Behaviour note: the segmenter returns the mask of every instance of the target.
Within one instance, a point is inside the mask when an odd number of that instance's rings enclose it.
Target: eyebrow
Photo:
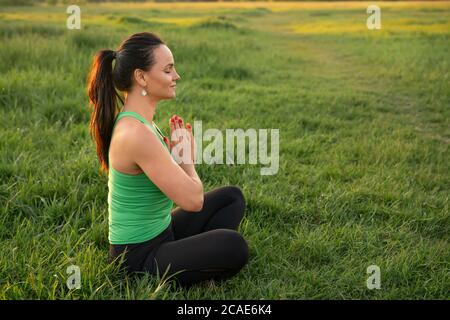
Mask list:
[[[174,64],[172,63],[167,64],[165,67],[170,66],[174,66]]]

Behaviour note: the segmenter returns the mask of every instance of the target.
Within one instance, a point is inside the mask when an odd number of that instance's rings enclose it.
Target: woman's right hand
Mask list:
[[[186,127],[184,127],[184,122],[182,118],[177,115],[173,115],[169,120],[170,132],[170,141],[165,139],[171,153],[173,148],[180,143],[185,139],[187,140],[187,143],[190,148],[191,157],[190,158],[191,163],[182,163],[185,164],[195,164],[196,158],[196,144],[195,139],[192,132],[192,128],[190,124],[191,123],[187,123]],[[180,157],[183,157],[183,149],[179,154]]]

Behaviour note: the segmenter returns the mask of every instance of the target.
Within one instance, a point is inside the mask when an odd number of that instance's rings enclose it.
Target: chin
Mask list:
[[[171,94],[173,95],[166,96],[160,100],[170,100],[176,98],[176,94]]]

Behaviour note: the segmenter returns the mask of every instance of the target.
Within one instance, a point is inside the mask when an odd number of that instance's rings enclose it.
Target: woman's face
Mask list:
[[[176,81],[182,78],[176,73],[173,56],[169,48],[165,45],[159,45],[154,51],[155,63],[150,70],[144,73],[147,85],[146,89],[150,96],[159,100],[162,99],[173,99],[176,95],[175,88]]]

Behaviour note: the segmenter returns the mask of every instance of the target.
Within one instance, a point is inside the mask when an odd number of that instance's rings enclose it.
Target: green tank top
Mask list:
[[[109,168],[108,185],[109,192],[108,197],[109,229],[109,234],[108,239],[111,244],[130,244],[144,242],[155,237],[168,227],[171,221],[171,210],[174,202],[169,198],[143,173],[135,175],[127,174],[117,171],[110,164]],[[145,118],[134,112],[128,111],[126,112],[120,112],[117,116],[114,125],[113,130],[119,119],[125,116],[130,116],[137,119],[152,129],[159,138],[170,154],[170,151],[163,139],[163,134],[156,125],[154,126],[148,122]]]

